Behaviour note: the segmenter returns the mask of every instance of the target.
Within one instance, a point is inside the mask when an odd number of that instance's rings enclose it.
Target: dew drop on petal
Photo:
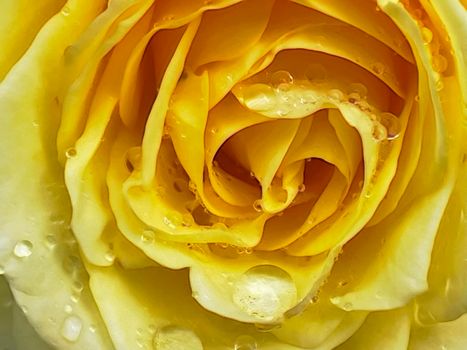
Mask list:
[[[76,342],[78,339],[81,333],[82,326],[82,322],[80,318],[76,316],[70,316],[65,319],[65,320],[62,326],[61,333],[64,338],[71,342]]]
[[[436,72],[441,73],[442,73],[447,70],[448,66],[448,62],[446,58],[442,55],[438,55],[440,54],[433,56],[433,67]]]
[[[277,266],[269,265],[259,265],[248,270],[237,279],[232,297],[236,305],[248,314],[264,321],[273,321],[281,318],[284,312],[290,309],[296,303],[297,293],[296,287],[290,275],[285,271]]]
[[[50,249],[53,249],[57,244],[57,240],[55,236],[56,235],[47,235],[45,238],[45,242],[46,246]]]
[[[338,89],[331,89],[330,91],[329,89],[328,96],[332,99],[337,101],[341,101],[344,97],[344,95],[342,91]]]
[[[104,257],[108,262],[113,263],[115,259],[115,255],[113,251],[110,251],[106,252],[106,253]]]
[[[359,96],[359,98],[365,98],[367,94],[368,90],[366,86],[360,83],[353,83],[349,85],[349,94],[355,94]]]
[[[373,71],[375,74],[379,75],[383,74],[383,73],[385,69],[384,64],[380,62],[376,62],[371,65],[372,72]]]
[[[247,335],[242,335],[238,337],[235,339],[234,350],[257,350],[257,343],[255,339],[251,336]]]
[[[147,229],[145,230],[144,230],[140,237],[142,242],[148,244],[150,244],[154,242],[155,238],[155,234],[153,230]]]
[[[77,153],[77,152],[76,148],[72,147],[71,147],[67,149],[65,153],[66,158],[70,159],[76,157]]]
[[[67,303],[64,307],[65,314],[66,313],[71,314],[73,310],[72,306],[68,304]]]
[[[258,212],[262,212],[263,211],[262,202],[260,199],[254,201],[253,206],[254,210]]]
[[[157,330],[153,339],[153,346],[155,350],[169,350],[180,349],[201,350],[204,348],[199,338],[193,331],[189,329],[176,326],[166,326]]]
[[[425,44],[427,44],[431,43],[433,38],[433,34],[431,30],[426,27],[424,27],[421,29],[422,35],[422,37]]]
[[[436,79],[435,85],[436,91],[440,91],[444,88],[444,84],[442,80],[443,79],[438,79],[437,81]]]
[[[64,6],[61,11],[62,15],[66,17],[70,15],[70,8],[68,6]]]
[[[72,287],[75,292],[80,293],[83,291],[84,287],[82,282],[78,281],[74,281]]]
[[[14,255],[20,258],[24,258],[30,256],[32,253],[33,244],[29,241],[27,240],[18,241],[13,250]]]
[[[290,72],[284,70],[280,70],[275,72],[271,75],[270,82],[273,87],[276,88],[284,87],[284,86],[293,84],[294,79]]]
[[[387,139],[387,132],[384,126],[380,123],[376,121],[373,124],[373,128],[372,135],[375,140],[379,142]]]
[[[88,328],[91,333],[95,333],[97,329],[97,328],[96,326],[92,324],[93,325],[88,326],[90,327]]]
[[[305,184],[300,184],[298,187],[298,191],[300,192],[304,192],[306,188]]]
[[[393,140],[397,138],[400,134],[401,128],[399,119],[393,114],[391,113],[382,113],[379,117],[379,122],[383,125],[386,130],[386,138],[389,140]]]

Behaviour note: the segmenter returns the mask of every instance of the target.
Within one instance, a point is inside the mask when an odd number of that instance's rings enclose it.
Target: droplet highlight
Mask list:
[[[383,113],[378,117],[379,121],[385,129],[386,131],[386,139],[389,140],[393,140],[399,137],[401,129],[399,118],[393,114],[391,113]]]
[[[32,253],[33,245],[30,241],[26,240],[23,240],[18,242],[15,246],[13,252],[16,257],[21,258],[29,257]]]
[[[297,296],[296,287],[290,275],[285,271],[277,266],[269,265],[259,265],[250,269],[240,276],[236,282],[232,298],[235,304],[246,313],[263,321],[273,321],[281,318],[284,313],[295,305]]]
[[[67,340],[71,342],[76,342],[78,339],[81,333],[82,326],[82,322],[80,318],[76,316],[70,316],[65,319],[61,331],[62,336]]]

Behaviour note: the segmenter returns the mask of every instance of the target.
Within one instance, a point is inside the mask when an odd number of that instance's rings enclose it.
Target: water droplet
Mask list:
[[[3,266],[0,265],[0,275],[4,275],[5,274],[5,270]]]
[[[444,88],[444,84],[442,80],[443,79],[438,79],[435,83],[435,87],[436,91],[440,91]]]
[[[32,253],[33,244],[29,241],[27,240],[18,241],[14,248],[14,252],[13,250],[14,255],[20,258],[29,257]]]
[[[175,223],[173,222],[172,218],[165,216],[163,219],[163,223],[167,226],[172,229],[175,229],[176,227]]]
[[[70,9],[67,5],[63,7],[61,11],[62,15],[66,17],[70,15]]]
[[[70,314],[72,313],[73,309],[71,305],[70,304],[66,304],[64,307],[64,309],[65,313]]]
[[[249,315],[254,316],[265,321],[273,321],[281,318],[285,312],[293,306],[297,300],[297,293],[295,285],[290,275],[285,271],[277,266],[269,265],[261,265],[253,267],[240,276],[236,282],[232,297],[234,302]]]
[[[83,291],[84,287],[83,283],[79,281],[74,281],[72,287],[75,292],[80,293]]]
[[[65,153],[66,158],[70,159],[76,157],[77,153],[77,150],[73,147],[71,147],[67,149]]]
[[[148,244],[150,244],[154,242],[155,238],[155,234],[153,230],[147,229],[145,230],[144,230],[140,237],[142,242]]]
[[[420,96],[418,95],[417,94],[414,98],[415,101],[418,102],[420,101]]]
[[[196,194],[197,190],[196,188],[196,184],[192,181],[190,180],[188,184],[188,187],[191,192],[195,194]]]
[[[373,128],[372,135],[374,139],[378,142],[386,140],[387,136],[387,132],[385,128],[382,124],[378,122],[374,122],[373,124]]]
[[[115,256],[114,252],[110,250],[111,251],[106,252],[105,257],[104,255],[105,260],[106,260],[111,263],[113,263],[116,257]]]
[[[210,129],[211,134],[217,134],[219,130],[218,128],[214,127]]]
[[[95,333],[97,329],[97,328],[96,326],[92,324],[93,325],[88,326],[90,327],[88,328],[91,333]]]
[[[33,127],[39,127],[39,123],[38,122],[34,120],[32,123]]]
[[[148,331],[150,334],[154,334],[155,333],[157,329],[155,325],[149,325],[148,327]]]
[[[341,101],[343,99],[344,95],[342,91],[338,89],[331,89],[330,91],[329,89],[328,96],[332,99],[337,101]]]
[[[70,273],[74,273],[73,272],[81,267],[81,263],[79,258],[73,255],[69,255],[71,256],[66,257],[63,264],[66,271]]]
[[[434,55],[432,59],[433,61],[433,67],[436,72],[441,73],[447,70],[448,66],[448,62],[446,58],[442,55],[437,54],[439,55]]]
[[[71,342],[76,342],[78,339],[80,335],[82,327],[82,322],[80,318],[76,316],[70,316],[65,319],[61,331],[62,336],[66,339]]]
[[[294,80],[292,75],[287,71],[283,70],[280,70],[275,72],[271,75],[270,82],[273,87],[280,90],[287,90],[293,82]]]
[[[300,184],[298,187],[298,192],[304,192],[306,189],[306,185],[304,184]]]
[[[235,339],[234,350],[257,350],[257,343],[255,339],[251,336],[247,335],[242,335],[238,337]]]
[[[203,346],[200,340],[196,334],[192,330],[180,327],[174,326],[167,326],[157,330],[153,340],[153,346],[155,350],[167,350],[182,349],[199,350],[203,350]]]
[[[259,111],[266,110],[270,109],[273,103],[275,96],[273,89],[269,85],[263,84],[255,84],[242,88],[243,94],[243,100],[246,107],[254,111]]]
[[[57,244],[57,240],[55,236],[53,235],[47,235],[45,238],[45,242],[46,246],[50,249],[53,249]]]
[[[28,308],[26,306],[22,305],[20,305],[20,308],[23,313],[26,314],[28,313]]]
[[[348,283],[348,281],[346,280],[342,280],[338,282],[338,286],[341,287],[343,287],[347,285]]]
[[[319,64],[310,64],[306,70],[305,75],[307,79],[311,82],[319,82],[323,81],[327,78],[327,74],[326,70],[323,65]]]
[[[371,65],[371,67],[372,71],[376,74],[379,75],[383,74],[385,68],[384,64],[383,64],[379,62],[376,62]]]
[[[390,113],[382,113],[379,117],[379,122],[383,125],[386,130],[386,138],[389,140],[393,140],[397,138],[400,134],[401,128],[399,119],[394,114]]]
[[[367,97],[366,96],[368,91],[366,86],[360,83],[351,83],[349,86],[349,96],[355,94],[355,97],[358,99]]]
[[[349,302],[345,303],[343,306],[342,304],[342,309],[345,311],[351,311],[353,307],[352,303]]]
[[[262,202],[260,199],[254,201],[253,206],[254,210],[258,212],[262,212],[263,211]]]
[[[423,40],[425,44],[427,44],[431,43],[433,38],[433,34],[431,30],[426,27],[423,27],[421,30]]]

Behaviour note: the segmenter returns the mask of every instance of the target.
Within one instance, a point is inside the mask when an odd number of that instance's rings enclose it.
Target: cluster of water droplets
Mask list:
[[[242,104],[249,109],[263,115],[274,118],[302,118],[310,115],[322,108],[336,106],[342,103],[350,103],[366,113],[372,120],[374,124],[374,131],[373,135],[376,141],[393,140],[399,136],[401,127],[398,116],[386,111],[379,111],[367,101],[368,88],[363,84],[359,82],[350,83],[345,91],[326,82],[327,73],[325,68],[319,64],[313,64],[306,70],[305,79],[295,79],[290,72],[281,69],[269,75],[269,80],[265,82],[247,83],[242,83],[233,89],[234,93]],[[375,74],[382,75],[385,69],[381,63],[375,63],[371,68]],[[257,211],[262,211],[258,201],[254,207]]]

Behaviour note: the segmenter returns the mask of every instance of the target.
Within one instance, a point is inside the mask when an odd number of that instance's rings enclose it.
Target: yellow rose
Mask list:
[[[467,349],[467,186],[467,106],[466,49],[467,21],[465,1],[453,0],[245,0],[62,0],[0,1],[0,92],[1,136],[0,267],[22,312],[43,340],[58,349],[206,349],[293,350],[302,349]],[[19,341],[4,336],[5,342],[27,350],[41,346],[32,333],[5,324],[14,312],[7,303],[2,313],[3,333],[15,333]],[[1,292],[5,300],[9,294],[4,282]]]

